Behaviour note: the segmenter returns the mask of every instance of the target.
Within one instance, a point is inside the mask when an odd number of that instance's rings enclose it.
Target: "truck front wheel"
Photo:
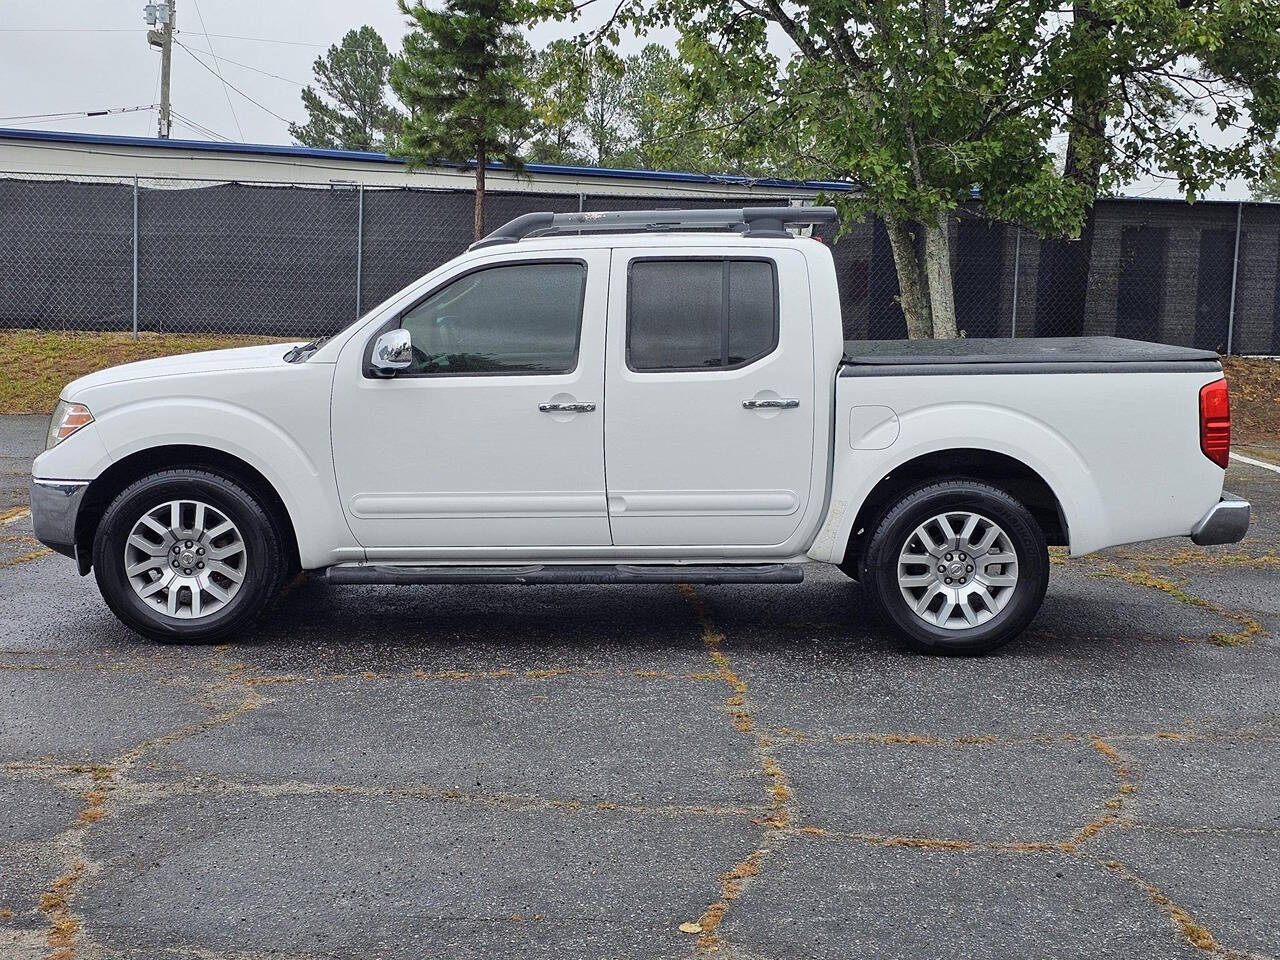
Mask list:
[[[1017,636],[1038,612],[1047,586],[1049,564],[1045,535],[1027,509],[1009,494],[991,485],[971,480],[953,480],[934,483],[907,493],[882,517],[863,558],[862,580],[875,609],[909,648],[920,652],[957,655],[978,655],[994,650]]]
[[[98,585],[108,605],[122,622],[147,638],[169,643],[204,643],[230,639],[249,625],[278,591],[288,568],[279,530],[271,514],[252,493],[227,476],[200,469],[172,469],[144,477],[123,490],[107,507],[94,537],[93,563]]]

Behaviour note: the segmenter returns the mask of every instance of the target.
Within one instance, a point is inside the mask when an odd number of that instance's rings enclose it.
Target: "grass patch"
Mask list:
[[[1224,372],[1230,387],[1233,425],[1233,442],[1241,444],[1254,444],[1271,447],[1280,446],[1280,361],[1254,357],[1228,357],[1223,359]]]
[[[1230,647],[1242,646],[1264,632],[1262,626],[1247,614],[1226,609],[1201,597],[1188,593],[1172,582],[1141,568],[1131,571],[1109,566],[1104,569],[1088,572],[1089,577],[1118,579],[1132,584],[1160,591],[1182,603],[1202,608],[1238,625],[1241,629],[1235,633],[1215,632],[1209,635],[1207,642],[1215,646]]]
[[[93,333],[7,330],[0,332],[0,414],[50,413],[63,387],[73,379],[104,368],[144,359],[202,351],[286,341],[266,337],[189,335],[140,333],[136,342],[129,333]]]

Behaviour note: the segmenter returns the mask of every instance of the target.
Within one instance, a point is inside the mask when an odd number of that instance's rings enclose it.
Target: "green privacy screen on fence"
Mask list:
[[[472,194],[460,191],[368,186],[234,183],[214,181],[0,175],[0,326],[48,329],[233,333],[307,337],[328,333],[464,249],[471,240]],[[1280,353],[1280,209],[1278,205],[1106,199],[1098,204],[1092,231],[1080,240],[1042,240],[1026,229],[982,219],[977,207],[961,210],[953,220],[954,275],[959,326],[969,336],[1055,336],[1113,334],[1240,353]],[[847,337],[881,339],[905,336],[892,257],[883,226],[870,222],[855,225],[833,245]],[[491,227],[532,210],[741,205],[737,202],[624,196],[490,192],[486,208]]]

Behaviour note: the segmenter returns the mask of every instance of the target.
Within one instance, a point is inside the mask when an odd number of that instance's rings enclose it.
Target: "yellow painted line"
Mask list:
[[[0,512],[0,524],[9,524],[30,516],[30,510],[26,507],[14,507]]]

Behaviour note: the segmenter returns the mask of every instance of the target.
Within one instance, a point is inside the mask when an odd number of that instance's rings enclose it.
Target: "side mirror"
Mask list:
[[[412,342],[409,331],[398,328],[382,333],[375,342],[371,358],[371,367],[374,374],[381,377],[392,377],[398,372],[406,369],[411,365],[413,358]]]

